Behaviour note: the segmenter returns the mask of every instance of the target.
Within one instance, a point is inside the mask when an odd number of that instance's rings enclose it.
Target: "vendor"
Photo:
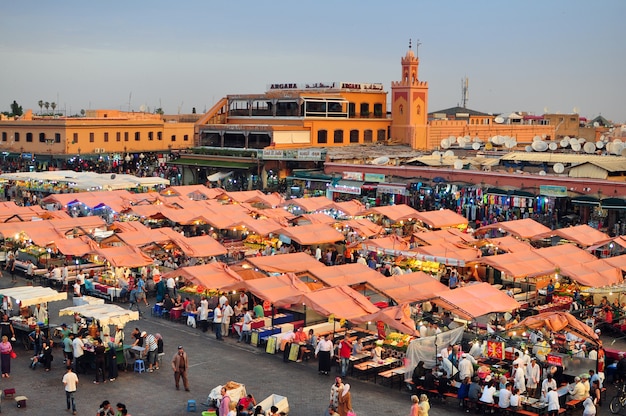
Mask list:
[[[47,324],[48,320],[48,313],[46,308],[40,304],[36,304],[32,311],[32,316],[34,317],[35,321],[39,323],[40,322],[46,324]]]

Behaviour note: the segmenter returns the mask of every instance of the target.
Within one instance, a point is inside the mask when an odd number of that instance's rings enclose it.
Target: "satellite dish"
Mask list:
[[[623,144],[622,140],[618,138],[617,138],[613,141],[614,143]]]
[[[386,156],[382,156],[382,157],[375,158],[375,159],[371,161],[371,164],[380,165],[384,165],[388,163],[390,159]]]
[[[504,144],[506,148],[510,148],[508,149],[515,147],[516,144],[515,141],[510,138],[507,140],[506,140]]]
[[[504,119],[502,116],[497,116],[494,120],[495,123],[500,124],[504,123],[505,120]]]
[[[543,170],[542,169],[539,173],[540,176],[546,176],[546,172]]]
[[[537,135],[533,137],[533,142],[541,141],[542,140],[541,136]]]
[[[532,148],[530,145],[526,145],[528,146],[525,146],[525,151],[528,152],[532,152],[533,149]]]
[[[564,165],[561,163],[556,163],[555,165],[554,163],[553,169],[555,173],[560,174],[564,172]]]
[[[548,146],[549,150],[553,151],[557,150],[558,146],[559,145],[555,142],[550,142]]]
[[[582,138],[578,138],[578,143],[582,145],[586,142],[586,139]]]
[[[578,140],[575,138],[569,138],[570,147],[571,146],[572,146],[576,144],[578,144]]]
[[[493,146],[491,142],[489,142],[485,144],[485,150],[490,151],[493,149]]]
[[[549,110],[548,107],[544,107],[543,112],[544,110],[544,114],[548,113]]]
[[[114,174],[111,174],[110,179],[113,180],[116,178],[116,174],[112,173]]]
[[[464,141],[464,136],[458,136],[456,139],[457,144],[462,145]]]
[[[573,113],[576,114],[580,113],[579,112],[579,111],[578,107],[574,107],[573,109]]]
[[[455,156],[455,154],[453,150],[448,150],[442,155],[445,157],[451,157]]]
[[[583,151],[584,149],[585,153],[590,154],[594,153],[596,149],[596,147],[595,143],[591,142],[586,142],[583,147]]]
[[[448,149],[450,146],[450,144],[449,139],[442,139],[440,143],[440,147],[444,149]]]
[[[563,148],[565,148],[569,146],[569,139],[563,138],[560,142],[560,146]]]
[[[437,157],[441,156],[441,153],[438,151],[433,151],[432,154],[432,156]]]
[[[602,141],[597,141],[595,144],[597,149],[602,149],[604,146],[604,142]]]
[[[571,146],[572,150],[576,152],[580,151],[582,149],[582,145],[581,147],[580,143],[576,142],[577,143],[571,144]]]
[[[545,134],[542,134],[541,138],[542,136],[542,139],[546,139],[547,138],[547,134],[543,133]]]
[[[453,165],[454,169],[459,170],[463,168],[463,161],[459,160],[456,160]]]
[[[600,126],[599,121],[598,123],[597,121],[593,123],[593,126],[597,128],[598,127]]]
[[[475,143],[472,143],[472,149],[475,150],[479,150],[481,146],[481,144],[477,142],[473,142]]]
[[[619,143],[613,142],[613,146],[611,148],[613,154],[616,155],[621,155],[624,149],[624,145],[620,142]]]
[[[603,135],[601,135],[599,139],[601,141],[605,141],[605,136]]]
[[[570,139],[570,137],[566,135],[565,137],[564,135],[564,140],[565,140],[569,141]]]
[[[473,139],[473,142],[476,143],[482,143],[482,138],[481,140],[479,136],[475,136]]]
[[[140,112],[145,112],[146,110],[146,106],[143,104],[141,104],[139,110],[140,108]]]
[[[605,144],[605,148],[608,153],[612,153],[612,149],[613,143],[611,142],[609,142]]]
[[[541,152],[545,151],[548,149],[548,145],[546,142],[539,140],[541,141],[534,141],[531,145],[531,146],[534,151]]]

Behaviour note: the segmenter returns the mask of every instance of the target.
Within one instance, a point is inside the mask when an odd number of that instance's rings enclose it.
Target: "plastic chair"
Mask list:
[[[192,399],[191,399],[187,401],[187,412],[196,412],[197,409],[196,405],[196,401]]]
[[[140,373],[145,372],[146,370],[144,361],[140,359],[137,359],[134,364],[134,371]]]

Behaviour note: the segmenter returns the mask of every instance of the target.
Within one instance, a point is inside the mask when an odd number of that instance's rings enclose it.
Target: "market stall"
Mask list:
[[[59,311],[59,316],[71,316],[78,314],[86,318],[91,318],[99,323],[100,326],[105,327],[112,325],[122,327],[127,323],[131,321],[139,320],[139,312],[130,310],[113,304],[84,304],[86,305],[75,306],[64,308]],[[111,331],[110,333],[115,333]]]
[[[292,272],[294,273],[303,272],[320,266],[320,262],[310,255],[303,252],[299,252],[295,253],[283,254],[272,256],[252,257],[246,258],[246,262],[250,264],[254,268],[261,270],[267,273],[283,273]]]

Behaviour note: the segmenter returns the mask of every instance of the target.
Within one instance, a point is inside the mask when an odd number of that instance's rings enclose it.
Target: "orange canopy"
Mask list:
[[[531,239],[537,236],[552,232],[549,228],[527,217],[526,219],[516,220],[491,224],[479,228],[473,233],[476,235],[483,234],[487,231],[493,229],[500,229],[519,238],[526,239]]]
[[[41,201],[47,204],[54,203],[58,204],[65,208],[72,203],[79,202],[92,209],[100,205],[105,205],[116,212],[120,212],[129,206],[134,197],[133,194],[126,190],[114,190],[110,191],[83,192],[64,194],[51,194]]]
[[[253,212],[257,214],[261,218],[272,218],[277,220],[288,219],[292,219],[296,216],[283,208],[277,208],[263,209],[255,208],[249,205],[243,204],[245,206]]]
[[[64,236],[59,235],[58,238],[54,239],[49,245],[53,247],[56,251],[61,253],[66,256],[72,256],[81,257],[88,253],[92,251],[92,247],[87,242],[88,237],[84,236],[69,239]]]
[[[8,222],[11,218],[15,217],[14,221],[31,221],[32,218],[35,217],[41,218],[42,215],[48,211],[38,206],[20,206],[16,205],[14,201],[4,201],[0,203],[0,223]]]
[[[308,245],[339,242],[345,240],[344,235],[331,226],[324,224],[311,224],[295,227],[286,227],[281,229],[280,233],[292,239],[301,245]]]
[[[555,265],[541,256],[534,250],[531,250],[491,256],[481,257],[480,262],[491,266],[501,271],[514,278],[519,278],[532,277],[553,274],[555,271]]]
[[[282,299],[279,303],[283,305],[298,304],[304,303],[306,306],[311,308],[321,315],[326,316],[334,315],[336,319],[343,319],[350,320],[377,312],[379,309],[374,305],[364,296],[352,289],[346,286],[339,286],[337,287],[325,288],[312,292],[304,293],[300,295],[293,296]]]
[[[57,235],[64,235],[68,231],[80,227],[89,232],[98,227],[105,227],[105,223],[102,218],[94,216],[89,216],[85,217],[32,221],[16,222],[0,223],[0,234],[5,238],[12,238],[17,234],[24,232],[35,244],[42,247],[49,244],[59,237]]]
[[[361,236],[367,238],[378,235],[384,232],[384,228],[374,223],[368,219],[364,218],[354,219],[339,222],[340,226],[346,227],[346,226],[351,228]]]
[[[302,198],[292,199],[287,201],[282,204],[285,206],[296,206],[302,209],[305,213],[310,213],[325,209],[333,208],[335,207],[335,203],[327,197],[322,196],[320,197]]]
[[[159,229],[163,234],[169,237],[171,241],[175,244],[189,257],[206,257],[222,255],[228,252],[225,247],[213,238],[207,235],[194,237],[186,237],[168,227]]]
[[[244,281],[238,274],[233,271],[224,263],[217,262],[194,266],[183,267],[166,273],[162,275],[163,280],[172,277],[182,277],[189,282],[207,289],[223,289]]]
[[[240,223],[234,224],[233,223],[233,227],[244,227],[252,232],[261,236],[266,236],[272,233],[276,233],[288,224],[282,224],[279,220],[272,218],[256,219],[249,217],[247,218],[242,218]]]
[[[536,236],[535,239],[547,238],[553,236],[558,236],[562,238],[573,242],[583,247],[586,247],[594,245],[602,244],[611,240],[610,236],[586,224],[576,226],[556,229],[545,234]]]
[[[284,298],[301,296],[301,294],[310,292],[309,287],[292,273],[267,277],[260,279],[248,280],[237,283],[224,288],[228,290],[245,289],[261,299],[268,301],[276,306],[284,306],[291,303],[285,303],[282,301]]]
[[[437,245],[420,246],[413,250],[414,251],[422,255],[433,256],[431,257],[446,259],[455,259],[460,260],[466,263],[474,261],[481,257],[481,250],[465,246],[443,242]]]
[[[367,250],[374,251],[387,251],[392,252],[410,250],[410,246],[408,242],[404,239],[394,234],[390,235],[391,236],[373,239],[369,239],[362,242],[362,247]]]
[[[420,213],[406,204],[398,204],[400,205],[381,206],[372,208],[366,212],[369,214],[377,214],[382,215],[388,218],[394,222],[399,222],[405,220],[415,219],[418,218]]]
[[[562,266],[560,268],[560,273],[574,281],[584,286],[595,287],[599,287],[621,283],[623,281],[622,272],[620,269],[612,265],[603,259],[597,259],[592,261]]]
[[[436,245],[442,242],[447,242],[455,244],[473,242],[475,241],[472,235],[463,232],[456,228],[450,228],[446,229],[433,231],[428,231],[413,233],[413,236],[427,244],[432,245]]]
[[[561,268],[578,264],[592,262],[598,259],[597,258],[585,250],[573,244],[561,244],[559,245],[537,249],[536,253],[550,262],[557,267]]]
[[[450,290],[450,289],[428,274],[421,272],[415,272],[398,276],[384,277],[380,275],[374,279],[370,279],[368,282],[373,288],[400,304],[407,302],[420,302],[434,298],[440,294]]]
[[[220,188],[209,188],[203,185],[184,185],[182,186],[171,186],[161,191],[161,195],[166,196],[171,196],[171,195],[184,197],[192,199],[214,199],[226,192]]]
[[[494,245],[499,249],[504,251],[511,252],[528,251],[534,249],[529,243],[520,240],[510,235],[508,235],[503,237],[486,239],[487,242]]]
[[[294,272],[294,273],[306,271],[318,267],[321,263],[311,256],[303,252],[296,252],[298,253],[281,254],[270,256],[252,257],[246,258],[246,261],[250,262],[254,267],[269,273],[281,273]]]
[[[583,339],[593,344],[598,345],[599,338],[592,328],[580,321],[568,312],[547,312],[532,316],[523,320],[511,330],[525,328],[523,329],[545,330],[551,332],[565,331],[570,332]]]
[[[626,272],[626,254],[622,255],[603,259],[605,261],[611,265],[620,269],[624,272]]]
[[[381,321],[400,332],[406,334],[414,336],[420,336],[419,332],[416,328],[415,322],[411,317],[411,313],[409,303],[399,305],[390,307],[379,310],[378,312],[360,317],[353,318],[352,322],[359,324],[371,322]]]
[[[372,269],[365,265],[357,263],[351,263],[333,266],[324,266],[322,263],[318,262],[318,266],[307,271],[315,278],[318,279],[328,286],[350,286],[370,281],[381,277],[382,275],[377,271]]]
[[[439,293],[437,298],[431,301],[438,305],[465,319],[470,320],[494,312],[509,312],[519,308],[520,304],[514,299],[487,283],[482,283],[471,284],[460,288]]]
[[[362,214],[365,210],[365,206],[361,202],[356,199],[354,199],[344,202],[339,202],[335,203],[338,210],[342,212],[347,216],[352,217]]]
[[[437,210],[424,212],[418,212],[416,218],[423,223],[426,224],[432,228],[437,229],[455,227],[464,225],[467,226],[468,222],[467,218],[460,215],[455,212],[448,209]]]
[[[153,259],[148,256],[135,247],[129,246],[116,246],[118,247],[102,248],[96,248],[91,250],[90,253],[95,254],[107,260],[113,267],[139,267],[153,264]]]
[[[326,214],[322,213],[313,213],[311,214],[304,214],[300,216],[294,220],[298,225],[315,224],[333,224],[336,220],[330,216]]]
[[[266,194],[258,190],[251,191],[226,192],[229,198],[239,203],[247,203],[257,205],[262,205],[266,206],[270,208],[274,208],[280,205],[285,201],[283,197],[278,193]]]

